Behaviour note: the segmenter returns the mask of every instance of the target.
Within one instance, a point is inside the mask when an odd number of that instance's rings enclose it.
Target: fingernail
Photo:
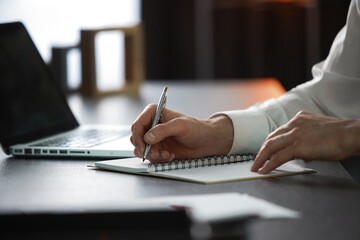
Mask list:
[[[262,169],[261,167],[258,171],[258,173],[262,174],[266,174],[266,172],[267,174],[266,169],[265,170],[263,166]]]
[[[145,140],[147,141],[151,141],[151,142],[155,140],[156,138],[156,136],[151,132],[145,135]]]

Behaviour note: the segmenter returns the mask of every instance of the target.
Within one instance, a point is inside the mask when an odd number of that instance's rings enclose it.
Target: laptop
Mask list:
[[[41,57],[25,27],[21,22],[0,24],[0,109],[1,113],[0,120],[0,143],[3,150],[7,155],[42,157],[70,157],[101,158],[108,159],[134,156],[133,147],[130,141],[130,126],[80,125],[76,119],[58,85],[54,82],[49,69]]]

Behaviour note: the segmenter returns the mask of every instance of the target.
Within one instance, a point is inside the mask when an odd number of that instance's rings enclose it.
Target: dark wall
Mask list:
[[[195,74],[194,59],[194,27],[193,0],[177,1],[155,0],[149,1],[142,1],[142,18],[144,22],[145,29],[146,53],[146,79],[185,79],[194,78]]]
[[[281,80],[284,86],[288,89],[302,82],[306,79],[306,70],[307,62],[306,51],[305,20],[306,8],[295,4],[274,3],[254,4],[247,4],[234,5],[231,9],[228,4],[224,5],[224,1],[219,0],[214,11],[214,43],[216,60],[215,61],[215,78],[229,78],[238,77],[242,78],[255,77],[275,77]]]
[[[277,77],[287,90],[311,78],[310,71],[313,64],[327,57],[332,42],[336,34],[345,23],[348,7],[351,0],[319,0],[317,7],[311,7],[298,4],[285,3],[280,1],[267,1],[260,5],[260,1],[244,0],[240,1],[228,0],[212,0],[213,64],[212,74],[214,79],[235,78],[268,77]],[[196,72],[195,29],[195,7],[194,0],[169,1],[165,0],[142,1],[142,16],[145,27],[146,53],[146,65],[147,79],[200,79],[203,77]]]

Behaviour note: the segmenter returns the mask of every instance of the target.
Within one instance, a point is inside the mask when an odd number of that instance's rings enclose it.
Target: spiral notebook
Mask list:
[[[178,160],[166,163],[158,163],[154,164],[147,161],[143,162],[142,158],[134,158],[111,160],[95,162],[95,167],[101,169],[126,173],[136,174],[159,177],[206,184],[211,184],[235,181],[248,180],[293,175],[297,174],[314,173],[315,170],[303,167],[294,160],[285,164],[268,174],[262,175],[251,171],[250,168],[255,157],[253,154],[247,154],[245,155],[236,155],[216,157],[209,157],[196,159]]]

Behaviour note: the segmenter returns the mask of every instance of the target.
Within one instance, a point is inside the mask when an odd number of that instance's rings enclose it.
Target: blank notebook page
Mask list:
[[[250,171],[253,161],[248,161],[244,162],[233,164],[204,167],[170,171],[156,172],[151,173],[151,175],[157,175],[171,178],[187,180],[191,180],[196,182],[213,183],[227,182],[231,181],[246,180],[264,178],[294,174],[294,172],[304,172],[305,169],[290,163],[286,164],[274,171],[268,174],[264,175]]]

